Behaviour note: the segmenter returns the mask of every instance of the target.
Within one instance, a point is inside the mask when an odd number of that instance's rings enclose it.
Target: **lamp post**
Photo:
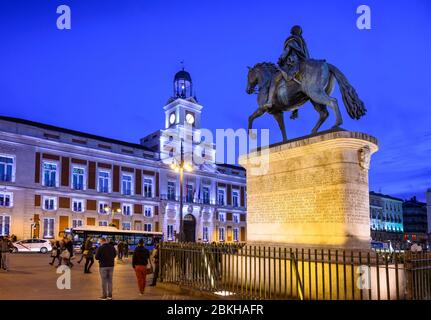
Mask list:
[[[179,240],[180,242],[184,241],[183,219],[183,177],[184,169],[189,172],[191,172],[192,168],[189,164],[184,161],[183,139],[181,139],[180,146],[180,159],[179,163],[175,163],[175,157],[171,165],[171,169],[180,174],[180,205],[179,209],[180,213],[180,221]]]
[[[110,211],[111,213],[111,225],[113,225],[113,221],[114,219],[115,213],[121,213],[121,209],[119,208],[115,209],[115,210],[112,208],[108,206],[104,208],[104,211],[108,214]],[[119,225],[118,228],[119,230]]]

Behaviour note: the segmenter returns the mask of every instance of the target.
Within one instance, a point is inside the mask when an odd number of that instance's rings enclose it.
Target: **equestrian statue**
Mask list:
[[[254,120],[266,113],[273,115],[278,124],[285,143],[287,140],[283,112],[292,111],[290,119],[296,119],[298,115],[298,108],[310,101],[319,114],[319,118],[311,133],[316,134],[329,115],[327,107],[331,108],[335,113],[336,119],[333,129],[339,128],[343,122],[337,100],[330,96],[334,86],[334,80],[338,81],[343,101],[349,115],[353,119],[359,119],[366,113],[366,109],[355,90],[341,71],[333,65],[328,63],[324,60],[311,59],[306,43],[302,35],[302,27],[294,26],[291,30],[291,35],[285,40],[283,52],[278,61],[278,65],[268,62],[258,63],[253,67],[249,67],[247,89],[248,94],[254,93],[257,87],[258,94],[257,98],[258,106],[257,110],[249,117],[248,128],[250,135],[254,136],[251,131]]]

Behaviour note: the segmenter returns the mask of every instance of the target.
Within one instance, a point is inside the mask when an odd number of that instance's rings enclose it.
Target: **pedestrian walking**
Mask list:
[[[140,291],[140,295],[143,295],[145,288],[147,271],[147,267],[150,256],[149,252],[144,246],[144,240],[140,238],[138,245],[134,251],[132,259],[132,267],[134,268],[137,279],[139,291]]]
[[[129,244],[127,239],[124,243],[124,249],[123,247],[124,254],[124,256],[127,260],[129,253]]]
[[[81,257],[79,261],[76,262],[79,264],[80,264],[85,257],[84,250],[85,252],[85,245],[88,238],[84,240],[81,246]]]
[[[113,282],[113,274],[114,270],[115,258],[117,254],[114,246],[107,242],[106,238],[101,238],[99,247],[96,252],[95,259],[99,261],[99,270],[101,279],[102,289],[102,295],[100,299],[105,300],[112,300]]]
[[[64,245],[64,249],[61,253],[61,257],[64,262],[65,260],[65,264],[70,268],[74,266],[71,260],[73,256],[73,243],[70,239],[66,238],[65,237],[63,241]],[[61,264],[60,262],[59,266]]]
[[[156,244],[156,245],[152,253],[152,257],[154,268],[154,270],[152,282],[150,285],[151,286],[156,286],[159,270],[159,244]]]
[[[94,255],[93,242],[91,241],[91,237],[88,237],[85,243],[83,254],[84,257],[85,255],[86,262],[85,260],[84,273],[91,273],[90,269],[94,263]]]
[[[117,244],[118,255],[118,259],[121,260],[122,260],[124,253],[124,243],[123,241],[119,241],[118,246]]]
[[[53,246],[51,253],[51,255],[52,261],[48,264],[53,265],[56,259],[58,260],[58,265],[62,264],[61,263],[61,256],[60,258],[61,250],[61,245],[59,241],[56,241]]]
[[[9,271],[9,260],[10,252],[12,251],[13,247],[12,243],[7,236],[2,236],[4,237],[0,237],[0,241],[1,261],[1,266],[3,270],[8,271]]]

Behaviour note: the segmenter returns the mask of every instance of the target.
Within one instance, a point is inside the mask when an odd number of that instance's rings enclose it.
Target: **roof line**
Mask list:
[[[74,130],[37,122],[24,119],[4,116],[0,116],[0,120],[2,120],[21,124],[28,125],[48,130],[56,131],[69,134],[96,140],[111,143],[117,144],[133,148],[135,148],[147,151],[154,153],[154,151],[140,144],[128,142],[111,138],[101,136],[93,134],[82,132]]]

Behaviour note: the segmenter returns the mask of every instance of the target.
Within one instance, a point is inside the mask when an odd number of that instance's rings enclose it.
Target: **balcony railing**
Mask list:
[[[245,209],[245,207],[241,206],[228,205],[224,203],[223,204],[219,203],[216,201],[210,201],[206,199],[195,199],[184,195],[183,199],[183,203],[188,203],[199,204],[215,206],[220,206],[232,209]],[[160,200],[171,201],[179,202],[180,201],[180,197],[175,195],[163,194],[162,195],[161,193]]]

